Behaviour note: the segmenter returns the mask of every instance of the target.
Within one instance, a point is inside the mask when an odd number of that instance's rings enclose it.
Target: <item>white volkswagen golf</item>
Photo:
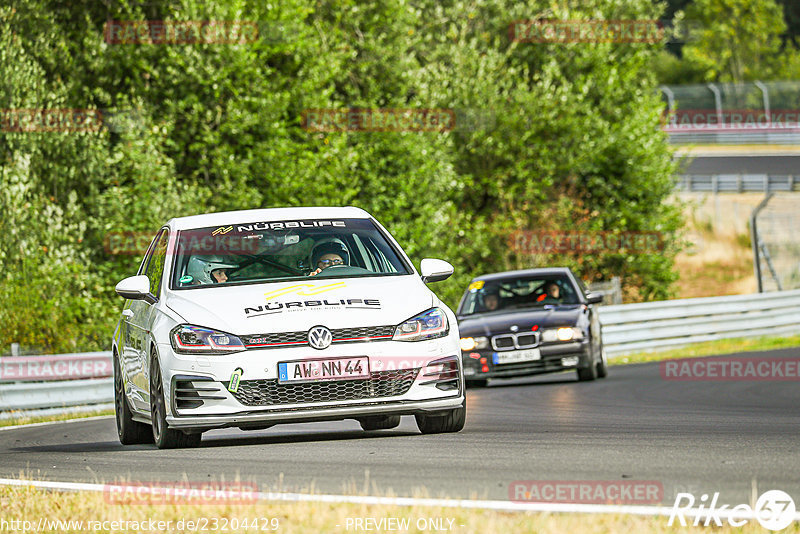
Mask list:
[[[122,444],[155,442],[159,449],[199,445],[203,431],[218,428],[264,429],[278,423],[357,419],[364,430],[391,429],[400,424],[400,415],[413,415],[422,433],[457,432],[463,428],[466,412],[457,323],[453,313],[425,284],[449,278],[454,268],[444,260],[422,259],[419,274],[398,244],[378,222],[361,208],[282,208],[218,213],[171,219],[155,236],[136,274],[119,282],[115,291],[127,300],[113,337],[116,422]]]

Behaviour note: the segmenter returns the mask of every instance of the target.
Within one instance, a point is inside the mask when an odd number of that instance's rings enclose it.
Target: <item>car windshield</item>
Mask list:
[[[474,280],[468,288],[458,312],[458,316],[466,316],[474,314],[542,307],[549,305],[572,305],[580,302],[577,290],[571,280],[565,275],[553,276],[524,276],[487,281],[481,280]]]
[[[223,285],[305,279],[309,277],[332,278],[403,275],[411,272],[398,252],[370,219],[317,219],[293,221],[263,221],[185,230],[178,233],[175,246],[176,255],[172,279],[172,288],[182,289]]]

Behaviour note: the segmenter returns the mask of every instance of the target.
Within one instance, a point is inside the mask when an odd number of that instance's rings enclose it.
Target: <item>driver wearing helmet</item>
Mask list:
[[[343,242],[339,239],[318,243],[312,250],[311,259],[311,267],[316,266],[316,270],[312,271],[308,276],[315,276],[325,269],[335,266],[349,266],[349,251]]]
[[[238,265],[227,262],[221,256],[194,256],[188,261],[187,274],[192,277],[194,284],[208,284],[225,283],[228,279],[228,270],[238,267]]]

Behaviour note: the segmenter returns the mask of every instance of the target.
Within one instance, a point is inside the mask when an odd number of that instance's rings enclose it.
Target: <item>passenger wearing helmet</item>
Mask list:
[[[238,267],[238,265],[227,262],[221,256],[194,256],[188,261],[187,274],[192,277],[194,284],[208,284],[225,283],[228,279],[228,270]]]
[[[327,268],[335,266],[349,266],[349,251],[343,242],[336,238],[335,240],[327,241],[317,244],[312,251],[311,258],[311,266],[317,268],[308,275],[315,276]]]

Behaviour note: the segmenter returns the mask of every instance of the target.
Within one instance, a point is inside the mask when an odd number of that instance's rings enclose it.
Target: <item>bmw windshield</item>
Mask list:
[[[385,276],[410,274],[411,270],[395,248],[370,219],[316,219],[314,220],[252,222],[179,231],[175,245],[176,255],[171,285],[173,289],[183,289],[224,285],[284,281],[311,278],[343,278]]]
[[[567,276],[555,275],[556,276],[507,278],[492,281],[476,280],[471,283],[463,300],[458,312],[458,316],[466,316],[474,314],[507,311],[513,309],[537,308],[538,307],[579,304],[580,300],[576,288]]]

